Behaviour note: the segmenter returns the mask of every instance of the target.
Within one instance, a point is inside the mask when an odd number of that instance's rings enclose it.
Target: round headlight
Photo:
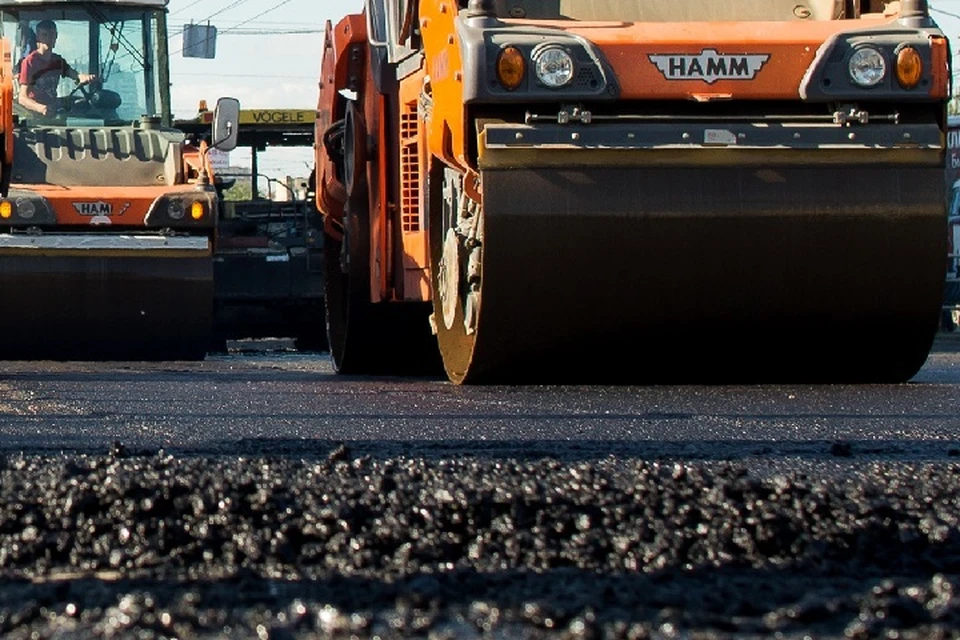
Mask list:
[[[171,199],[168,204],[168,214],[171,219],[178,220],[182,219],[185,213],[183,201],[178,199]]]
[[[32,219],[36,213],[36,206],[34,202],[29,199],[23,198],[19,198],[16,202],[16,210],[19,217],[25,219]]]
[[[570,55],[564,50],[558,47],[547,47],[534,54],[534,66],[537,77],[542,84],[550,88],[560,88],[570,83],[574,76],[574,62]]]
[[[873,87],[882,81],[886,74],[886,62],[881,52],[872,47],[862,47],[854,52],[850,59],[848,66],[849,74],[854,83],[862,87]]]

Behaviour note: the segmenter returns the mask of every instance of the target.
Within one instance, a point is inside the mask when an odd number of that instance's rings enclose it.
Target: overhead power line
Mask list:
[[[305,75],[275,75],[271,74],[270,78],[275,79],[315,80],[317,76]],[[216,77],[258,78],[262,78],[263,74],[226,73],[217,73]],[[209,77],[210,73],[178,72],[173,75],[180,76],[198,76]]]
[[[233,27],[224,30],[225,33],[254,21],[255,20],[291,2],[293,0],[282,0],[282,1],[260,13],[246,20],[239,23]]]
[[[195,0],[188,5],[169,14],[172,16],[187,10],[205,0]]]
[[[306,27],[322,27],[325,23],[321,21],[308,22],[304,21],[278,20],[262,20],[258,22],[258,26],[273,27],[297,27],[301,28]],[[168,20],[168,26],[181,27],[187,24],[196,23],[196,20]],[[225,20],[221,19],[216,22],[221,25],[235,25],[241,22],[241,20]]]
[[[234,2],[218,10],[199,21],[200,24],[207,22],[213,18],[241,5],[246,3],[249,0],[235,0]],[[175,37],[183,33],[183,28],[180,32],[172,34],[168,39]]]
[[[282,21],[258,21],[257,24],[244,27],[240,26],[240,21],[234,21],[227,23],[223,21],[216,21],[219,32],[228,35],[290,35],[323,33],[325,25],[321,23],[310,23]],[[179,33],[194,22],[173,24],[170,25],[171,30],[177,29]]]
[[[960,19],[960,14],[955,13],[941,9],[931,6],[930,9],[932,11],[944,15],[958,19]]]
[[[269,30],[254,28],[244,28],[240,29],[232,29],[227,32],[221,32],[217,35],[236,36],[263,36],[286,35],[310,35],[321,34],[325,31],[321,28],[305,29],[277,29]]]
[[[204,18],[201,22],[205,22],[223,13],[240,5],[244,4],[249,0],[235,0],[234,2]]]
[[[220,31],[220,35],[234,32],[241,27],[248,24],[261,17],[276,10],[292,1],[293,0],[281,0],[280,2],[248,19],[242,21],[233,26]],[[247,1],[248,0],[237,0],[235,2],[205,19],[205,21],[237,5]],[[175,55],[184,51],[182,47],[170,55]]]

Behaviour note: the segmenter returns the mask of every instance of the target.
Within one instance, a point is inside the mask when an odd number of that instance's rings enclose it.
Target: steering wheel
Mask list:
[[[74,98],[79,93],[84,102],[93,107],[93,96],[95,92],[92,88],[89,87],[91,83],[83,83],[79,82],[67,96],[68,99]]]
[[[79,97],[89,108],[96,108],[93,100],[96,93],[96,89],[92,87],[93,81],[88,83],[82,83],[78,82],[74,89],[68,94],[66,102],[68,110],[75,101],[75,97]]]

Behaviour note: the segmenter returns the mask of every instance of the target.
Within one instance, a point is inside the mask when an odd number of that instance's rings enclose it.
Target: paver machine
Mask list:
[[[930,16],[926,0],[739,0],[728,2],[693,0],[367,0],[362,14],[347,16],[327,30],[321,69],[317,135],[318,204],[326,219],[327,325],[335,366],[343,373],[428,371],[440,359],[453,382],[905,381],[922,367],[938,326],[946,248],[944,167],[947,100],[951,77],[948,41]]]
[[[8,48],[2,66],[3,114],[12,136],[5,139],[4,160],[9,166],[0,205],[0,291],[4,309],[0,339],[0,359],[203,359],[211,337],[213,282],[212,254],[217,202],[205,145],[189,145],[171,123],[165,0],[121,0],[82,2],[47,0],[0,0],[0,22]],[[238,105],[230,98],[221,102],[211,145],[228,148],[235,143]]]
[[[323,318],[323,270],[322,221],[316,208],[313,176],[277,178],[261,173],[260,153],[268,149],[287,148],[313,148],[315,111],[294,109],[248,109],[240,112],[238,149],[249,151],[250,175],[230,175],[228,166],[217,174],[223,204],[217,224],[216,249],[214,256],[214,351],[226,351],[228,339],[292,337],[297,350],[311,351],[326,350],[326,331]],[[194,135],[208,135],[213,114],[202,106],[196,119],[176,121],[176,127]],[[247,180],[249,185],[248,196],[243,188],[233,189],[237,182]]]

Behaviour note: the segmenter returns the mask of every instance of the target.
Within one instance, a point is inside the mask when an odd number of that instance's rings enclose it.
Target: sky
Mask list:
[[[219,96],[238,97],[242,108],[316,109],[318,94],[318,76],[323,40],[323,27],[327,20],[336,23],[344,14],[360,12],[363,0],[169,0],[168,18],[172,106],[175,118],[190,118],[196,114],[200,100],[206,100],[211,109]],[[312,149],[277,149],[259,153],[260,172],[278,179],[288,176],[306,176],[312,164]],[[209,24],[217,26],[216,59],[183,58],[183,26],[191,22],[195,24]],[[239,148],[231,154],[231,164],[249,167],[248,152]]]
[[[171,58],[172,104],[175,116],[181,118],[193,117],[202,98],[212,106],[220,95],[239,98],[242,108],[292,108],[315,109],[317,100],[317,84],[325,21],[336,23],[344,14],[360,12],[363,0],[170,0],[168,20]],[[312,162],[312,149],[276,149],[260,154],[261,172],[277,178],[287,175],[306,175]],[[184,58],[181,53],[183,25],[190,23],[216,25],[218,32],[215,59]],[[929,0],[932,14],[953,43],[956,89],[960,91],[960,0]],[[231,155],[232,164],[247,165],[246,152],[239,150]]]

